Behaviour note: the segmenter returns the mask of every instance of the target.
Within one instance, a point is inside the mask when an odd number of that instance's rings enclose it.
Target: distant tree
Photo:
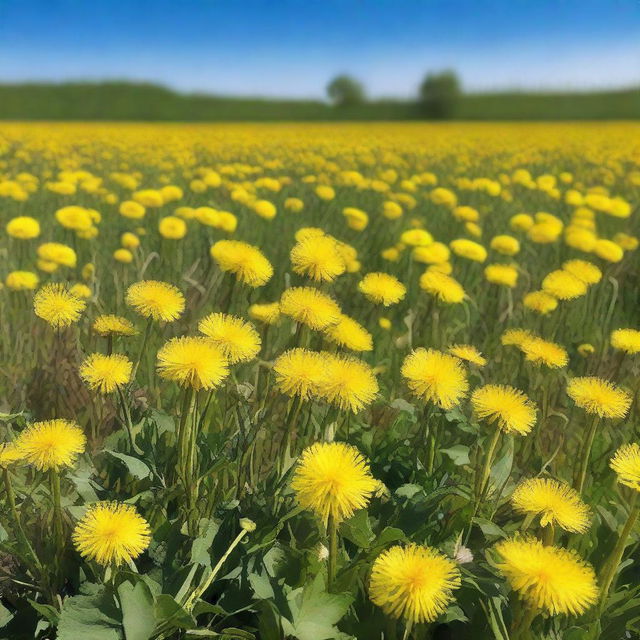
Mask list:
[[[423,112],[427,117],[441,119],[450,118],[454,113],[461,94],[460,84],[457,75],[452,71],[445,71],[435,74],[428,74],[425,78],[420,87],[420,101]]]
[[[365,99],[365,94],[364,89],[361,83],[355,79],[347,75],[339,75],[332,80],[328,85],[326,90],[329,98],[336,106],[351,106],[361,104]]]

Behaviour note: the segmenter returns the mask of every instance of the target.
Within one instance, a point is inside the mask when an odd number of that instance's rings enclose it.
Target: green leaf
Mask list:
[[[490,540],[497,537],[503,538],[508,536],[502,529],[494,523],[488,520],[481,518],[476,517],[474,520],[479,526],[486,538]]]
[[[56,608],[50,605],[42,603],[38,603],[31,599],[27,599],[33,608],[45,618],[48,622],[54,626],[57,626],[59,619],[60,614]],[[0,609],[0,626],[2,626],[2,613]]]
[[[290,592],[287,597],[292,617],[291,621],[282,618],[284,632],[295,637],[299,640],[329,640],[335,637],[339,630],[334,626],[346,613],[353,599],[351,595],[343,593],[339,594],[330,594],[325,591],[323,575],[318,575],[313,582]]]
[[[240,629],[234,628],[226,628],[222,630],[222,635],[224,639],[233,640],[255,640],[255,635],[249,632]]]
[[[116,607],[113,599],[104,587],[93,586],[91,595],[81,595],[70,597],[64,601],[58,627],[57,640],[77,640],[84,638],[95,640],[123,640],[120,613]]]
[[[271,598],[275,595],[268,576],[266,573],[260,574],[254,572],[249,574],[248,579],[254,593],[254,597],[258,600],[262,600]]]
[[[406,540],[406,535],[401,529],[392,527],[385,527],[376,539],[375,542],[375,546],[378,547],[385,546],[391,542],[402,541]]]
[[[453,462],[457,466],[465,465],[470,463],[469,452],[471,448],[465,445],[459,444],[447,449],[440,449],[440,451],[449,457]]]
[[[14,615],[5,607],[0,603],[0,628],[4,627],[13,619]],[[29,601],[33,606],[33,603],[30,599]]]
[[[369,548],[371,542],[375,537],[371,527],[367,511],[363,509],[356,512],[352,517],[345,521],[340,526],[340,533],[346,538],[355,544],[360,548]]]
[[[117,590],[122,612],[123,624],[126,640],[148,640],[152,634],[156,626],[153,597],[149,588],[142,580],[127,580],[121,583]]]
[[[142,461],[137,458],[116,451],[105,449],[102,453],[108,454],[108,455],[121,461],[126,467],[129,473],[135,478],[142,479],[149,477],[151,472],[148,466]]]
[[[409,499],[413,497],[418,493],[422,491],[422,487],[418,485],[414,484],[404,484],[397,488],[395,492],[397,496]]]
[[[192,629],[196,627],[196,622],[192,615],[181,606],[171,595],[165,594],[160,594],[155,601],[155,617],[158,624],[163,623],[170,623],[174,628],[187,629]]]
[[[214,539],[219,529],[219,524],[213,520],[204,519],[200,521],[199,530],[202,532],[200,536],[194,540],[191,550],[191,561],[206,567],[211,567],[210,549]]]

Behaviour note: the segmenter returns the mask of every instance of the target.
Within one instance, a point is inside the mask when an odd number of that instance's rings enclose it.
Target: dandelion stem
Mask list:
[[[134,381],[141,361],[144,355],[149,337],[152,325],[153,320],[150,316],[147,321],[144,331],[140,349],[138,356],[133,366],[131,376],[131,381]]]
[[[329,593],[333,590],[336,576],[337,556],[337,524],[333,515],[329,515],[327,523],[327,529],[329,546],[328,565],[327,563],[328,572],[327,589]]]
[[[597,617],[600,617],[604,609],[609,591],[622,558],[628,537],[634,526],[640,514],[640,505],[637,505],[637,492],[634,492],[629,504],[630,510],[627,520],[619,536],[615,547],[603,567],[599,581],[601,586],[598,606],[597,611]]]
[[[587,470],[592,447],[600,417],[596,414],[593,418],[589,429],[582,453],[580,462],[579,471],[576,479],[575,488],[581,494],[583,490],[586,478]]]

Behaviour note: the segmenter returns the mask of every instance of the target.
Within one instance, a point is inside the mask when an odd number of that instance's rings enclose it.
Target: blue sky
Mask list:
[[[327,81],[338,72],[348,72],[363,80],[371,96],[411,96],[426,71],[452,67],[458,71],[466,89],[615,87],[640,84],[640,0],[149,0],[0,0],[0,82],[31,80],[122,79],[155,81],[180,90],[227,94],[308,97],[322,97]]]

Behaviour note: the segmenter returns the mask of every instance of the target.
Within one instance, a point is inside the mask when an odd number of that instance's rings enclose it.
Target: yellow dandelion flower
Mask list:
[[[618,482],[636,491],[640,491],[640,446],[636,443],[632,443],[621,446],[610,460],[610,465],[617,475]]]
[[[224,354],[231,364],[252,360],[259,353],[261,345],[261,339],[253,325],[238,317],[221,313],[212,313],[201,320],[198,326],[199,331],[213,340],[213,342],[221,348]]]
[[[5,284],[7,288],[13,291],[20,291],[35,290],[39,283],[38,275],[29,271],[12,271],[7,276],[5,280]]]
[[[268,325],[274,325],[280,318],[280,302],[273,302],[275,303],[257,304],[250,305],[248,309],[248,314],[252,319]]]
[[[555,310],[558,305],[558,300],[554,297],[544,291],[534,291],[525,295],[523,299],[523,305],[527,308],[540,314],[545,315]]]
[[[490,283],[511,288],[516,286],[518,278],[518,272],[515,266],[502,264],[491,264],[484,268],[484,273],[486,280]]]
[[[583,409],[588,413],[608,418],[623,418],[627,414],[633,398],[625,391],[615,386],[610,382],[597,377],[578,377],[570,380],[567,385],[567,393],[577,406]]]
[[[346,268],[345,263],[336,245],[336,241],[329,236],[322,236],[305,238],[297,243],[291,250],[290,257],[294,272],[311,278],[316,281],[323,282],[331,282],[344,273]]]
[[[276,379],[276,384],[281,391],[287,395],[292,396],[296,395],[306,400],[313,395],[319,395],[320,384],[325,374],[326,363],[320,353],[301,348],[294,348],[283,353],[275,360],[273,368]]]
[[[595,347],[591,344],[587,343],[583,343],[577,347],[577,350],[580,355],[584,357],[587,357],[595,353]]]
[[[610,342],[613,348],[623,351],[629,354],[635,354],[640,352],[640,331],[633,329],[620,329],[612,331],[610,338]]]
[[[369,594],[372,602],[383,609],[384,613],[394,618],[401,618],[412,624],[433,622],[437,617],[444,613],[453,599],[453,591],[461,586],[461,577],[460,572],[454,561],[448,558],[434,548],[412,544],[404,547],[397,545],[382,552],[373,563],[369,585]]]
[[[455,345],[448,348],[449,353],[461,359],[476,365],[479,366],[484,366],[487,364],[487,360],[482,355],[477,348],[471,345],[461,344]]]
[[[88,356],[83,362],[80,367],[80,375],[87,384],[90,389],[99,391],[101,393],[111,393],[119,386],[127,385],[130,380],[132,368],[132,363],[126,356],[119,354],[106,355],[95,353]]]
[[[125,318],[120,316],[110,314],[106,314],[97,317],[94,322],[93,327],[93,331],[99,335],[105,337],[110,335],[119,336],[133,336],[138,333],[133,324]]]
[[[184,238],[187,232],[187,226],[185,221],[181,218],[174,216],[167,216],[159,220],[158,229],[161,236],[166,239],[173,239],[175,240]]]
[[[487,257],[487,252],[484,246],[471,240],[461,238],[453,240],[449,244],[450,248],[457,256],[478,262],[484,262]]]
[[[543,279],[542,286],[542,290],[560,300],[572,300],[585,294],[587,290],[587,284],[568,271],[560,270],[555,270],[550,273]]]
[[[34,296],[34,310],[36,315],[43,319],[55,328],[63,328],[71,325],[80,319],[81,312],[85,309],[86,305],[85,301],[70,293],[64,285],[57,283],[44,285]]]
[[[135,283],[130,286],[126,293],[126,303],[137,311],[141,316],[155,320],[170,322],[179,318],[185,309],[185,301],[182,293],[174,286],[165,282],[148,280]]]
[[[507,235],[498,235],[493,237],[490,243],[490,248],[495,251],[503,255],[510,256],[516,255],[520,250],[520,242],[514,237]]]
[[[282,314],[290,317],[297,322],[305,325],[315,330],[324,330],[327,326],[337,323],[341,314],[339,306],[331,297],[312,287],[294,287],[283,291],[280,302],[280,310]]]
[[[12,443],[0,443],[0,468],[5,468],[21,459],[21,453],[19,449]]]
[[[241,282],[253,288],[265,285],[271,278],[273,274],[273,267],[269,261],[258,248],[244,242],[228,240],[220,240],[213,245],[210,250],[211,256],[216,262],[222,271],[231,273]]]
[[[359,291],[369,300],[377,304],[381,304],[386,307],[399,302],[406,296],[406,288],[398,279],[391,275],[380,272],[367,273],[358,284]]]
[[[373,401],[379,389],[375,375],[371,367],[366,363],[350,356],[335,356],[331,354],[323,354],[325,372],[320,381],[318,391],[319,395],[331,403],[337,405],[341,410],[359,411]]]
[[[373,340],[371,334],[361,325],[355,320],[345,315],[341,315],[337,323],[326,328],[324,332],[329,341],[353,351],[371,351],[373,348]]]
[[[471,401],[475,413],[478,418],[485,420],[490,424],[496,422],[501,429],[507,433],[514,433],[522,435],[528,434],[536,422],[536,407],[527,397],[524,393],[508,385],[498,385],[490,384],[476,389],[472,394]]]
[[[592,567],[578,556],[576,552],[553,546],[546,546],[534,538],[526,537],[505,540],[498,543],[495,549],[500,558],[497,567],[507,578],[511,586],[529,606],[552,615],[564,614],[579,615],[583,613],[597,601],[598,593],[595,573]]]
[[[56,419],[47,421],[33,423],[22,432],[17,439],[15,445],[20,454],[21,459],[43,471],[65,467],[72,466],[77,458],[85,449],[86,439],[82,430],[76,423],[63,419]]]
[[[501,337],[501,343],[505,346],[516,346],[520,347],[523,343],[535,337],[532,333],[524,329],[519,329],[509,329],[504,332]]]
[[[75,547],[82,556],[104,566],[124,564],[128,564],[146,550],[150,542],[150,529],[146,520],[138,514],[134,506],[115,502],[99,502],[90,506],[75,528],[72,536]]]
[[[340,442],[316,443],[304,450],[295,470],[291,485],[300,506],[313,512],[325,523],[331,518],[338,523],[352,516],[355,511],[366,507],[372,494],[377,488],[377,482],[370,473],[369,466],[365,459],[355,447]]]
[[[540,526],[557,525],[566,531],[577,533],[583,533],[587,531],[590,525],[590,511],[577,492],[567,484],[549,478],[533,478],[522,481],[517,487],[511,497],[511,501],[515,509],[522,513],[540,517]]]
[[[562,265],[563,270],[570,273],[580,280],[589,285],[598,283],[602,278],[602,272],[596,265],[584,260],[575,259],[564,262]]]
[[[568,362],[568,355],[566,350],[561,346],[555,343],[547,341],[535,336],[533,336],[517,345],[521,350],[525,356],[526,360],[538,364],[543,364],[552,368],[558,368],[566,366]]]
[[[227,360],[221,348],[205,337],[181,337],[171,339],[161,347],[157,355],[157,366],[160,377],[176,382],[182,386],[191,386],[196,390],[203,389],[210,390],[218,386],[227,376],[229,372]]]
[[[437,270],[433,270],[430,268],[421,275],[419,282],[420,288],[439,300],[448,304],[455,304],[460,303],[465,299],[466,295],[462,285],[452,277]]]
[[[9,221],[6,226],[6,231],[9,236],[18,239],[26,240],[35,238],[40,235],[40,223],[35,219],[28,216],[18,216]]]
[[[405,378],[410,389],[417,397],[427,402],[433,402],[438,406],[447,410],[455,407],[466,394],[468,387],[465,371],[458,357],[430,349],[419,348],[408,355],[402,364],[401,375]]]

